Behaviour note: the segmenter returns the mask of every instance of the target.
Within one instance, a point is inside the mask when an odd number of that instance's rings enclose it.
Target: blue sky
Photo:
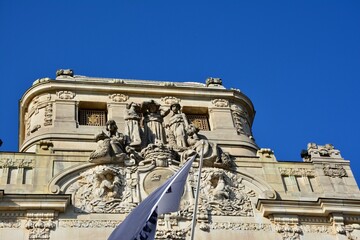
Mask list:
[[[278,160],[300,161],[300,151],[306,148],[308,142],[315,142],[321,145],[331,143],[340,150],[343,157],[351,161],[351,165],[358,182],[360,182],[360,163],[358,156],[360,129],[360,119],[358,93],[360,74],[360,1],[305,1],[242,1],[238,0],[218,1],[139,1],[31,1],[1,0],[0,5],[0,66],[1,88],[0,101],[1,107],[0,138],[4,141],[0,151],[17,151],[18,125],[18,102],[22,95],[38,77],[55,77],[56,69],[71,68],[78,75],[102,77],[204,82],[207,77],[221,77],[226,87],[238,88],[252,99],[257,111],[253,127],[254,135],[259,146],[273,149]]]

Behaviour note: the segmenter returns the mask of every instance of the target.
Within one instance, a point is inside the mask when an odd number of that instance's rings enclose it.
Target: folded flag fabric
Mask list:
[[[196,156],[193,156],[171,177],[162,185],[154,191],[137,206],[125,219],[119,226],[117,226],[107,240],[153,240],[155,236],[157,219],[160,214],[178,211],[181,198],[189,171]]]

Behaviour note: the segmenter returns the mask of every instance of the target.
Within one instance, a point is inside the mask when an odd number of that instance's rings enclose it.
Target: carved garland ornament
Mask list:
[[[38,219],[37,221],[29,220],[27,221],[26,226],[26,230],[27,228],[30,232],[29,233],[29,239],[50,239],[50,230],[56,229],[55,228],[56,224],[50,219],[46,221],[44,220]]]
[[[30,159],[17,159],[15,160],[11,158],[4,158],[0,160],[0,168],[7,168],[11,167],[22,168],[26,167],[28,168],[32,168],[34,164],[34,160]]]

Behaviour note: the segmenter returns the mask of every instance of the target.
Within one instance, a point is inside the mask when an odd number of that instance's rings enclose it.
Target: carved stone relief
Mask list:
[[[111,220],[59,220],[59,227],[64,228],[115,228],[119,223],[119,221]]]
[[[239,106],[234,104],[232,104],[231,107],[231,111],[234,125],[236,129],[238,134],[240,135],[242,134],[248,136],[249,138],[253,138],[252,132],[251,130],[251,126],[248,113]]]
[[[26,229],[30,230],[29,231],[29,239],[50,239],[50,231],[55,229],[56,224],[50,219],[46,220],[39,219],[36,221],[32,220],[28,220],[26,224]]]
[[[219,78],[210,77],[206,79],[206,84],[207,88],[209,86],[221,86],[222,84],[222,80],[223,79]]]
[[[0,167],[3,168],[15,167],[18,168],[25,168],[23,167],[33,168],[34,164],[34,160],[30,159],[18,159],[8,158],[4,158],[0,160]]]
[[[304,176],[308,177],[309,176],[314,177],[315,175],[314,171],[312,169],[302,168],[279,168],[281,175],[292,176]]]
[[[241,223],[223,222],[215,222],[209,225],[212,230],[233,230],[252,231],[272,231],[271,224],[253,223]]]
[[[301,228],[296,224],[290,224],[284,223],[286,224],[276,224],[275,227],[276,232],[280,233],[282,237],[283,240],[300,240],[300,235],[303,233]]]
[[[59,99],[67,99],[65,100],[75,99],[73,98],[77,95],[73,92],[69,91],[59,91],[55,94],[57,95]]]
[[[17,219],[9,219],[4,218],[0,219],[0,228],[20,228],[21,226],[21,221]]]
[[[128,213],[136,205],[132,201],[132,190],[133,186],[130,184],[131,174],[128,169],[124,169],[114,165],[99,165],[80,174],[80,178],[69,188],[69,193],[73,193],[74,197],[74,205],[77,209],[78,212],[97,213]]]
[[[253,209],[250,198],[255,196],[255,192],[252,190],[247,188],[242,182],[243,179],[237,175],[229,171],[220,169],[210,168],[211,169],[205,168],[202,173],[201,180],[201,188],[199,198],[199,212],[211,213],[211,215],[228,216],[242,216],[247,217],[254,216]],[[188,202],[184,201],[182,210],[181,211],[181,215],[186,217],[192,215],[192,205]],[[197,179],[196,174],[191,174],[192,178]]]
[[[170,105],[174,103],[180,103],[181,99],[177,98],[173,96],[168,96],[161,98],[161,101],[165,103],[163,104]]]
[[[214,99],[211,101],[214,106],[217,107],[223,108],[224,107],[229,107],[229,101],[225,99]]]
[[[46,126],[52,125],[53,119],[52,121],[53,111],[53,105],[52,103],[48,103],[45,108],[44,127],[45,126]]]
[[[324,164],[323,167],[324,175],[327,176],[334,178],[341,178],[346,177],[348,176],[345,169],[344,168],[341,164],[336,164],[332,166],[329,164]]]
[[[129,96],[122,94],[110,94],[109,97],[112,101],[117,102],[126,102],[129,98]]]

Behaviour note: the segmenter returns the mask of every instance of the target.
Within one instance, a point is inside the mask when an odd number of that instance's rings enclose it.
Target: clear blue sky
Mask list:
[[[331,143],[340,150],[344,158],[350,160],[353,171],[360,184],[359,136],[360,128],[359,97],[357,93],[360,85],[360,1],[324,1],[255,1],[230,0],[226,1],[139,1],[57,1],[53,0],[33,1],[0,0],[0,48],[1,108],[0,137],[4,142],[0,151],[17,151],[18,125],[18,101],[35,79],[42,77],[55,77],[55,71],[60,68],[72,68],[77,75],[120,78],[151,79],[155,80],[204,82],[208,76],[221,77],[226,87],[238,88],[251,98],[257,111],[253,127],[254,135],[259,146],[273,149],[278,160],[300,160],[300,150],[306,148],[308,141],[320,144]]]

